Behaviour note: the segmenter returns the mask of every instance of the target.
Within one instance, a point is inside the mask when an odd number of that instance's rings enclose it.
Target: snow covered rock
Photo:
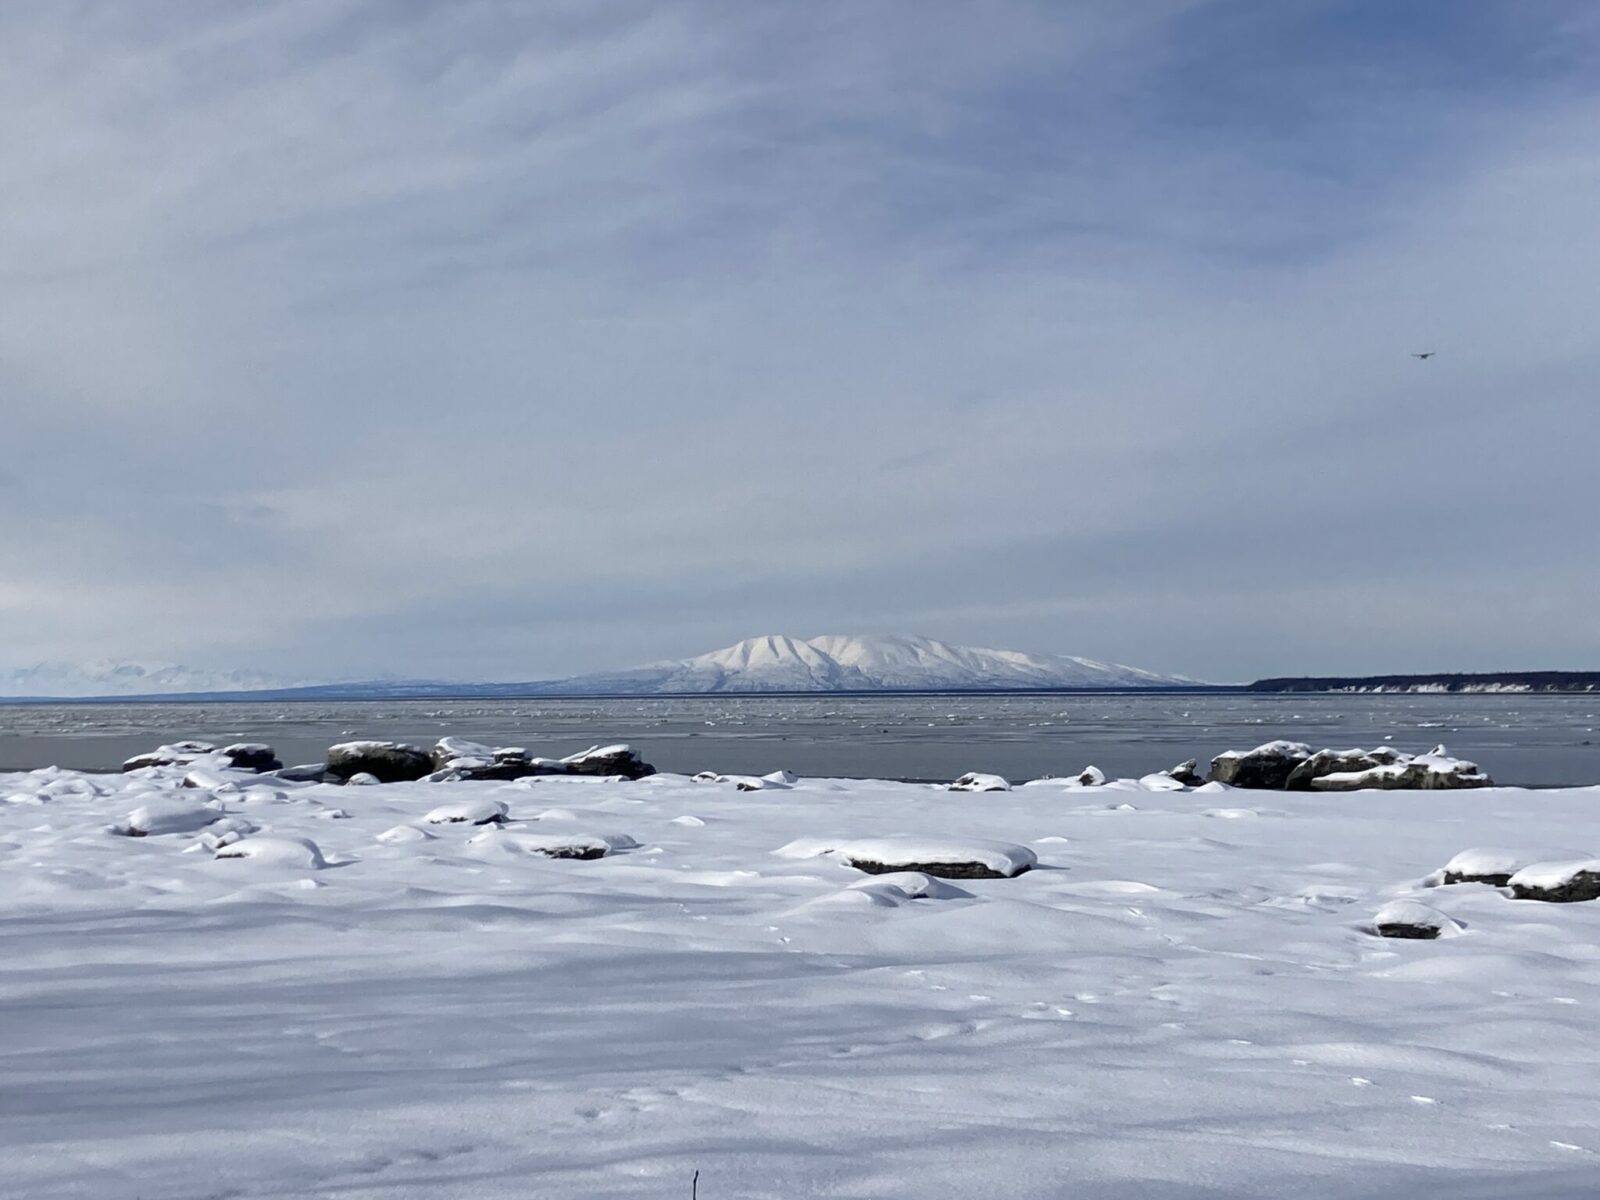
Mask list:
[[[234,769],[252,771],[258,773],[276,771],[283,767],[272,746],[264,743],[236,743],[223,748],[219,753],[229,760]]]
[[[1372,930],[1377,936],[1387,938],[1425,940],[1435,939],[1447,932],[1454,932],[1460,928],[1452,919],[1435,909],[1412,900],[1397,900],[1383,906],[1373,917]]]
[[[247,859],[262,865],[303,869],[321,869],[327,865],[319,847],[310,839],[295,837],[248,837],[223,846],[215,852],[215,860]]]
[[[1076,777],[1076,782],[1081,786],[1087,787],[1104,785],[1107,781],[1105,774],[1095,766],[1090,765]]]
[[[122,769],[124,773],[152,767],[207,765],[216,769],[236,769],[254,772],[277,770],[282,766],[271,746],[260,743],[238,743],[219,749],[212,743],[191,740],[173,743],[133,757],[124,762]]]
[[[975,792],[1009,791],[1011,786],[1007,780],[998,775],[970,772],[961,776],[948,787],[952,791]]]
[[[1381,747],[1372,751],[1353,749],[1342,751],[1322,749],[1291,770],[1285,785],[1286,790],[1312,790],[1316,779],[1329,775],[1367,771],[1398,762],[1407,757],[1388,747]]]
[[[438,806],[426,814],[424,820],[431,824],[450,824],[465,823],[475,825],[482,825],[504,822],[509,809],[505,802],[486,798],[484,799],[460,801]]]
[[[277,778],[286,782],[307,783],[320,783],[325,781],[327,774],[326,763],[313,763],[311,764],[302,764],[281,768],[274,772]]]
[[[245,819],[236,817],[225,817],[203,828],[196,837],[205,848],[216,851],[256,832],[258,827]]]
[[[1518,872],[1536,863],[1580,860],[1589,857],[1586,851],[1519,850],[1473,848],[1458,853],[1440,871],[1438,881],[1446,885],[1462,883],[1481,883],[1504,888]]]
[[[1212,760],[1209,781],[1241,788],[1262,789],[1283,789],[1295,769],[1312,756],[1310,747],[1303,743],[1278,740],[1258,746],[1250,751],[1226,751]]]
[[[546,833],[513,832],[494,829],[473,837],[468,844],[481,849],[507,849],[522,853],[551,858],[588,861],[603,857],[615,851],[637,848],[638,842],[629,835],[574,832]]]
[[[1590,859],[1536,863],[1522,868],[1513,874],[1508,882],[1514,898],[1559,903],[1582,902],[1600,899],[1600,859]]]
[[[435,745],[432,752],[432,760],[436,769],[444,769],[455,761],[464,759],[493,761],[495,754],[494,749],[485,744],[458,737],[448,736],[440,739]]]
[[[1192,758],[1180,763],[1162,773],[1171,778],[1178,783],[1187,787],[1197,787],[1202,785],[1205,781],[1197,770],[1197,760]]]
[[[115,831],[126,836],[140,837],[193,832],[218,821],[224,814],[218,805],[187,799],[174,795],[153,800],[133,810],[122,825],[114,827]]]
[[[1412,757],[1401,755],[1394,761],[1364,770],[1323,775],[1310,781],[1314,791],[1350,791],[1367,789],[1408,790],[1462,789],[1494,786],[1493,782],[1475,763],[1450,757],[1442,744],[1429,753]]]
[[[355,741],[329,747],[326,767],[328,775],[337,780],[347,780],[353,775],[366,773],[385,783],[401,782],[421,779],[433,770],[433,759],[429,753],[409,744],[379,741]]]
[[[913,837],[885,837],[852,841],[838,847],[837,857],[846,865],[874,875],[902,872],[917,872],[941,878],[980,879],[1011,878],[1030,870],[1038,862],[1034,852],[1023,846],[986,840],[950,840]]]
[[[595,746],[585,751],[562,758],[558,762],[567,769],[564,773],[589,776],[621,776],[630,780],[636,780],[656,773],[655,768],[642,760],[640,756],[625,743],[606,746]]]

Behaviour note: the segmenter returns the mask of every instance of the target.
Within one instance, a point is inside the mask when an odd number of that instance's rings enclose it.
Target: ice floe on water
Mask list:
[[[1197,779],[1193,762],[1133,779],[1046,779],[1005,791],[767,774],[627,777],[638,758],[613,745],[563,759],[449,739],[414,756],[361,742],[346,766],[402,763],[406,781],[270,766],[270,755],[173,746],[119,776],[48,770],[0,774],[0,1067],[6,1081],[4,1194],[45,1200],[343,1195],[372,1200],[683,1197],[697,1168],[704,1199],[935,1195],[1023,1200],[1235,1197],[1568,1197],[1600,1186],[1600,860],[1600,788],[1531,792],[1487,786],[1323,792],[1285,785],[1318,752],[1278,746],[1249,768],[1272,794]],[[1356,752],[1335,751],[1317,761],[1337,775]]]

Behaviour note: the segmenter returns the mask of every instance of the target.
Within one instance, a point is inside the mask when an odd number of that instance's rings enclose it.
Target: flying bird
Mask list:
[[[1425,360],[1432,357],[1437,352],[1431,351],[1418,353],[1414,352],[1410,355],[1421,360]]]

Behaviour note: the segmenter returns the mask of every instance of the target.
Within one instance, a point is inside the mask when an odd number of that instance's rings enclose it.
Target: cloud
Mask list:
[[[1578,598],[1600,583],[1580,554],[1594,506],[1592,293],[1596,28],[1579,5],[1541,5],[1515,21],[1480,10],[1422,38],[1427,13],[1368,4],[814,5],[278,3],[11,5],[0,23],[21,67],[0,79],[0,161],[9,184],[0,240],[0,393],[8,398],[0,545],[10,569],[0,663],[126,655],[306,673],[529,677],[664,658],[763,630],[890,629],[1111,658],[1212,678],[1306,671],[1595,664],[1600,628]]]

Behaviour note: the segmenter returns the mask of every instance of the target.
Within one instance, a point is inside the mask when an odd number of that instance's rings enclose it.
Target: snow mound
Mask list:
[[[1012,787],[1007,780],[998,775],[970,772],[961,776],[948,787],[951,791],[974,792],[1009,791]]]
[[[508,816],[508,806],[504,801],[485,799],[452,802],[434,808],[425,815],[424,820],[430,824],[452,824],[463,823],[475,825],[482,825],[501,822]]]
[[[802,837],[794,840],[771,852],[776,857],[793,860],[813,859],[834,853],[842,845],[843,839],[833,838]]]
[[[856,840],[837,847],[836,856],[845,865],[873,874],[885,874],[911,871],[943,878],[1009,878],[1022,874],[1037,864],[1037,856],[1025,846],[995,841],[898,836]]]
[[[296,837],[277,836],[246,838],[222,847],[215,854],[215,859],[246,859],[265,865],[303,869],[321,869],[327,865],[319,847],[309,839]]]
[[[973,899],[972,894],[945,881],[917,871],[889,872],[850,884],[848,889],[874,892],[878,894],[893,894],[904,900],[923,899]]]
[[[194,832],[215,822],[223,816],[221,808],[214,804],[173,796],[168,798],[158,799],[136,808],[129,813],[123,825],[115,827],[117,832],[136,837]]]
[[[376,835],[375,840],[381,843],[389,845],[400,845],[430,840],[434,840],[434,835],[415,826],[407,825],[395,826]]]

